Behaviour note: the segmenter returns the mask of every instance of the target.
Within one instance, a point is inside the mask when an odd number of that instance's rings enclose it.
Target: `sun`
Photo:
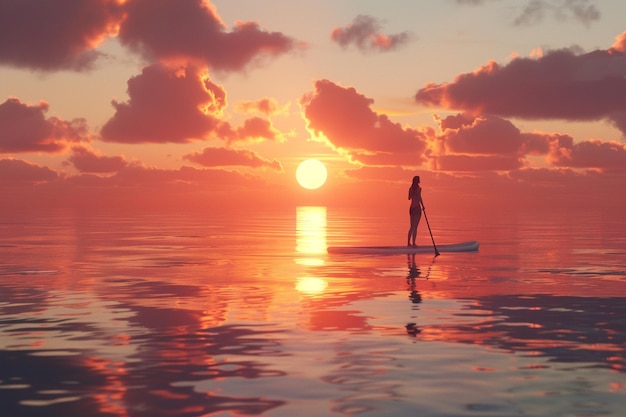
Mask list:
[[[327,176],[327,170],[324,164],[320,161],[316,159],[307,159],[299,164],[296,170],[296,178],[298,182],[303,188],[310,189],[316,189],[321,187],[326,182]]]

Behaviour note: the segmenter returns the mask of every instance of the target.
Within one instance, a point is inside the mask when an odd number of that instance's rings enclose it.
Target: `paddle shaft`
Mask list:
[[[435,243],[434,239],[429,223],[426,213],[425,207],[423,203],[423,201],[421,201],[422,208],[429,232],[433,245],[435,253],[435,256],[439,256],[440,254]]]

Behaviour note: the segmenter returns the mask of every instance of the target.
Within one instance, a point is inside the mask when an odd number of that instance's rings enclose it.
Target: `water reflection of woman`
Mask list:
[[[407,279],[413,279],[419,277],[421,273],[419,269],[416,264],[415,258],[415,254],[407,254],[407,260],[408,272]]]
[[[421,209],[422,203],[420,181],[420,176],[415,176],[409,189],[408,198],[411,202],[409,210],[410,218],[410,226],[407,238],[407,246],[416,246],[417,229],[421,218]]]

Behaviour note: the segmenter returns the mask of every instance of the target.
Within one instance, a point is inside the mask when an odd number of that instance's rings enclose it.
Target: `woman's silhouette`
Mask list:
[[[421,218],[421,211],[422,203],[420,181],[420,177],[416,175],[413,179],[412,184],[408,192],[408,199],[412,201],[409,209],[410,219],[410,226],[407,238],[407,246],[416,246],[417,229]]]

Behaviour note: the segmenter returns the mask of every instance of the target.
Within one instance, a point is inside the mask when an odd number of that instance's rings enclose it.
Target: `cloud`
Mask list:
[[[215,9],[207,0],[65,0],[46,1],[30,0],[2,0],[0,4],[0,64],[43,71],[71,70],[82,71],[91,69],[103,54],[95,49],[109,37],[117,37],[121,44],[140,54],[151,62],[162,62],[181,61],[198,63],[222,70],[240,70],[254,62],[304,48],[304,44],[280,33],[262,30],[256,22],[237,22],[231,31],[227,31]]]
[[[183,156],[182,158],[206,167],[242,166],[257,168],[269,168],[278,171],[282,171],[282,165],[277,161],[264,159],[254,152],[245,149],[241,150],[222,148],[207,147],[201,152],[195,152]]]
[[[25,182],[30,183],[35,183],[55,180],[58,178],[58,174],[52,170],[46,167],[42,167],[32,163],[23,160],[9,158],[11,159],[0,159],[0,182],[6,184],[15,183],[20,184]]]
[[[113,117],[107,121],[101,130],[102,139],[110,142],[133,143],[184,143],[204,138],[217,128],[220,123],[217,117],[226,105],[226,93],[221,87],[211,82],[206,74],[202,74],[194,68],[188,68],[181,70],[172,70],[158,63],[144,68],[141,74],[128,80],[128,91],[129,99],[126,103],[113,100],[112,104],[116,111]]]
[[[437,171],[512,171],[530,166],[529,156],[544,156],[546,164],[553,168],[592,169],[605,172],[626,170],[626,146],[615,142],[604,142],[597,140],[590,140],[574,143],[574,139],[567,134],[532,132],[522,132],[511,122],[496,116],[481,115],[474,118],[466,114],[458,114],[441,119],[436,118],[440,125],[442,132],[437,138],[438,144],[430,156]]]
[[[330,37],[332,41],[345,48],[351,45],[355,46],[362,51],[374,51],[385,52],[393,50],[411,40],[411,35],[407,32],[391,35],[387,35],[381,32],[381,22],[372,16],[362,15],[358,15],[351,23],[342,28],[336,28],[332,30]]]
[[[576,20],[588,26],[594,21],[599,20],[601,16],[600,12],[594,4],[590,4],[590,0],[530,0],[525,3],[521,12],[515,19],[513,23],[517,26],[528,26],[537,24],[543,21],[546,15],[550,15],[559,21]],[[456,3],[461,5],[478,6],[486,4],[489,0],[456,0]],[[491,2],[495,2],[499,0],[491,0]],[[518,5],[522,2],[516,2]]]
[[[237,108],[241,111],[247,113],[258,112],[269,116],[275,114],[287,113],[289,108],[289,104],[282,107],[278,104],[276,100],[272,98],[265,98],[255,101],[243,101],[237,104]]]
[[[589,0],[558,0],[554,1],[540,0],[532,0],[527,3],[522,12],[514,21],[514,25],[530,25],[541,22],[547,13],[551,13],[558,20],[577,20],[588,26],[594,21],[599,20],[601,15],[595,4],[590,4]]]
[[[509,121],[498,117],[492,117],[482,116],[474,119],[471,124],[465,124],[456,129],[449,128],[445,130],[442,137],[445,142],[447,150],[457,153],[463,153],[505,155],[517,155],[521,150],[523,141],[520,130]]]
[[[72,154],[69,158],[69,162],[80,172],[85,173],[110,173],[118,171],[124,168],[128,165],[127,161],[121,156],[105,156],[95,152],[82,146],[76,146],[72,148]]]
[[[505,65],[490,62],[473,72],[458,75],[453,82],[427,85],[416,93],[415,100],[421,104],[465,111],[475,114],[490,114],[506,117],[533,119],[598,120],[605,119],[611,121],[618,127],[623,128],[626,105],[626,57],[624,49],[625,32],[618,39],[612,48],[578,55],[571,50],[559,50],[550,52],[536,59],[518,58]]]
[[[236,127],[221,119],[222,113],[226,106],[226,93],[222,87],[211,82],[207,74],[191,67],[172,69],[160,64],[153,64],[143,69],[141,74],[131,78],[128,82],[128,91],[129,100],[125,102],[111,101],[116,113],[105,123],[100,132],[103,140],[108,142],[129,143],[186,143],[216,137],[230,143],[240,141],[265,140],[282,140],[282,135],[269,121],[258,117],[253,117],[244,121],[242,126]]]
[[[284,139],[282,133],[275,129],[270,121],[259,117],[253,117],[244,121],[242,126],[234,127],[227,122],[222,123],[216,133],[220,138],[226,140],[227,143],[231,144],[235,142],[248,142],[265,140],[276,141],[281,141]]]
[[[279,32],[268,32],[261,29],[256,22],[237,22],[232,31],[228,32],[213,6],[203,0],[128,0],[124,6],[126,17],[120,27],[119,36],[120,42],[149,59],[165,61],[182,59],[201,62],[215,69],[228,70],[241,70],[250,63],[262,57],[274,57],[299,48],[299,43]]]
[[[425,157],[427,133],[410,128],[403,128],[399,123],[394,123],[385,115],[374,112],[371,107],[374,101],[360,94],[353,88],[345,88],[326,80],[320,80],[315,83],[315,90],[302,96],[300,101],[307,123],[307,127],[318,139],[326,141],[329,146],[349,155],[356,161],[371,164],[387,165],[393,160],[395,164],[417,166],[426,161]]]
[[[526,138],[518,128],[509,121],[495,116],[484,116],[472,117],[466,114],[457,114],[442,119],[436,118],[440,125],[442,133],[437,139],[439,146],[431,155],[434,169],[441,171],[507,171],[519,169],[525,166],[525,144],[526,140],[532,143],[532,152],[537,152],[536,138]],[[542,148],[546,153],[549,148],[547,144]]]
[[[623,32],[623,33],[617,36],[616,36],[614,44],[612,46],[609,51],[613,51],[623,53],[621,54],[626,53],[626,32]]]
[[[49,110],[49,105],[43,101],[34,106],[30,106],[15,98],[10,98],[0,105],[0,153],[12,153],[35,152],[57,153],[66,149],[69,143],[80,142],[87,139],[87,128],[84,119],[77,119],[68,122],[55,117],[45,119],[45,113]]]
[[[592,140],[575,143],[571,140],[567,141],[561,141],[554,143],[549,155],[549,160],[553,165],[562,167],[599,169],[603,171],[617,171],[626,172],[626,145],[615,142],[604,142],[597,140]]]
[[[108,36],[113,35],[120,16],[120,11],[116,0],[61,0],[49,1],[27,0],[2,0],[0,4],[0,64],[45,71],[60,70],[68,70],[81,71],[90,69],[101,54],[94,49]]]

